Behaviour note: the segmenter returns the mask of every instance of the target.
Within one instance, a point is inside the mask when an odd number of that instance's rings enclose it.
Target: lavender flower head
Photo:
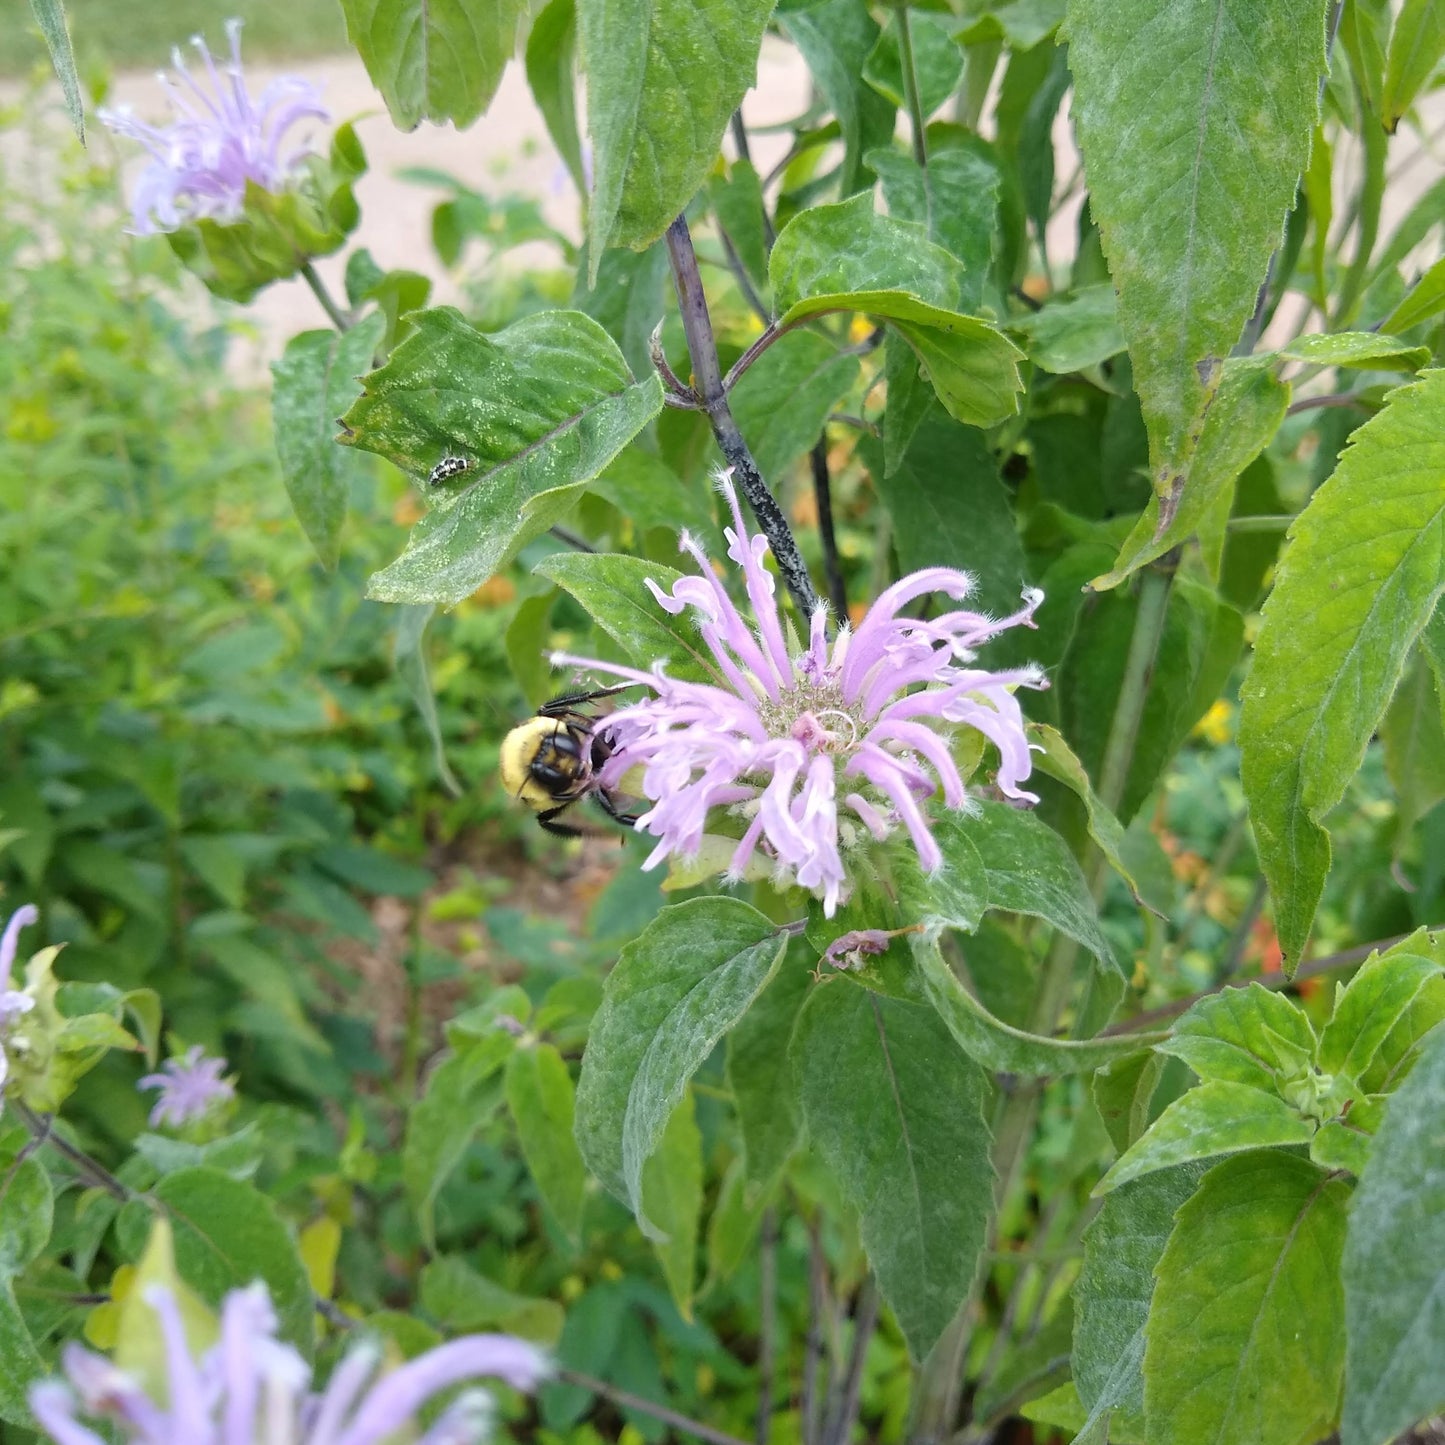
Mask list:
[[[72,1342],[61,1356],[68,1383],[52,1379],[33,1388],[29,1402],[43,1435],[58,1445],[105,1445],[105,1438],[75,1418],[78,1412],[115,1422],[126,1445],[399,1445],[476,1445],[489,1437],[491,1397],[483,1390],[466,1391],[425,1431],[415,1420],[419,1410],[444,1390],[480,1376],[499,1377],[517,1389],[530,1390],[550,1372],[547,1359],[535,1346],[505,1335],[472,1335],[433,1349],[376,1379],[382,1351],[366,1341],[351,1348],[334,1370],[324,1392],[310,1391],[310,1368],[293,1348],[276,1338],[277,1321],[264,1283],[229,1292],[222,1304],[218,1342],[197,1358],[188,1342],[178,1306],[169,1289],[153,1285],[143,1297],[158,1315],[165,1348],[165,1404],[153,1399],[139,1382],[107,1359]]]
[[[190,1047],[184,1055],[166,1060],[161,1066],[161,1071],[141,1078],[136,1087],[143,1089],[154,1088],[160,1090],[148,1121],[153,1128],[165,1123],[178,1128],[202,1118],[215,1106],[234,1098],[234,1085],[221,1076],[228,1064],[224,1058],[206,1057],[201,1045]]]
[[[729,808],[744,827],[726,874],[740,880],[760,849],[779,882],[792,881],[820,896],[830,917],[849,888],[845,855],[870,837],[883,841],[901,824],[907,830],[926,870],[934,871],[942,861],[922,804],[940,789],[945,807],[965,810],[970,802],[946,737],[957,726],[973,727],[996,746],[1000,760],[995,783],[1011,799],[1038,801],[1019,787],[1031,772],[1031,756],[1014,688],[1047,686],[1037,666],[995,672],[977,668],[974,648],[1012,626],[1030,625],[1043,593],[1027,589],[1022,610],[1000,620],[967,610],[946,611],[926,620],[901,615],[905,606],[930,593],[963,600],[975,587],[970,574],[945,567],[926,568],[896,582],[876,599],[855,631],[844,626],[829,648],[824,608],[813,613],[807,647],[790,650],[780,618],[773,579],[764,566],[765,538],[748,534],[729,474],[718,479],[733,516],[727,555],[740,565],[756,625],[750,627],[712,571],[699,545],[684,532],[680,547],[698,562],[702,575],[681,578],[669,594],[647,582],[659,605],[674,616],[691,607],[715,665],[715,683],[684,682],[667,676],[660,664],[651,673],[560,653],[552,659],[648,686],[654,695],[605,719],[614,750],[598,777],[599,786],[616,788],[632,769],[641,769],[641,793],[654,804],[635,825],[660,840],[643,867],[699,854],[713,809]]]
[[[99,119],[113,132],[139,142],[151,156],[132,197],[133,229],[138,235],[172,231],[188,221],[204,218],[233,223],[241,217],[248,181],[274,193],[284,189],[306,148],[284,149],[285,133],[302,118],[331,119],[313,84],[293,75],[276,79],[253,101],[245,84],[239,49],[240,20],[226,22],[231,61],[218,67],[202,38],[192,39],[205,73],[198,81],[186,67],[179,48],[172,50],[173,75],[158,74],[176,117],[168,125],[154,126],[136,119],[129,107],[98,110]]]
[[[9,1072],[9,1061],[4,1045],[10,1034],[20,1019],[34,1008],[35,1000],[28,994],[9,987],[21,931],[37,922],[40,916],[34,905],[27,904],[16,910],[7,923],[0,937],[0,1088],[4,1085]]]

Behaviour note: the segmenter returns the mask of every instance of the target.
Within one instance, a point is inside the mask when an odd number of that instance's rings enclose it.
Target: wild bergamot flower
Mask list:
[[[218,1341],[203,1353],[192,1350],[176,1299],[165,1286],[151,1286],[143,1298],[157,1313],[164,1344],[164,1386],[160,1400],[110,1360],[72,1342],[61,1355],[66,1381],[47,1381],[32,1389],[29,1403],[43,1435],[58,1445],[104,1445],[103,1437],[76,1418],[77,1411],[112,1423],[117,1434],[104,1436],[139,1445],[394,1445],[476,1445],[490,1437],[491,1397],[483,1390],[466,1390],[428,1428],[417,1420],[420,1410],[445,1390],[479,1377],[498,1377],[517,1389],[530,1390],[550,1372],[546,1355],[527,1342],[504,1335],[474,1335],[443,1344],[378,1377],[383,1352],[366,1340],[351,1347],[334,1369],[323,1392],[310,1390],[310,1368],[293,1348],[276,1338],[277,1320],[264,1284],[231,1291],[222,1302]]]
[[[206,1056],[202,1047],[198,1045],[187,1050],[185,1054],[165,1061],[158,1072],[141,1077],[136,1086],[141,1089],[155,1089],[159,1091],[149,1117],[151,1128],[163,1124],[180,1127],[203,1118],[218,1104],[230,1101],[234,1096],[234,1085],[222,1076],[227,1066],[226,1058]]]
[[[905,607],[933,593],[959,601],[975,590],[967,572],[934,566],[904,577],[878,596],[855,630],[843,626],[829,646],[825,608],[813,612],[807,646],[790,646],[779,614],[773,578],[764,566],[766,538],[748,534],[734,488],[726,473],[719,483],[732,512],[728,556],[741,567],[756,626],[748,626],[694,539],[683,533],[680,547],[697,561],[702,575],[681,578],[668,593],[648,581],[659,606],[676,616],[691,608],[716,668],[714,683],[672,679],[660,663],[649,672],[562,653],[552,659],[649,687],[654,695],[604,719],[614,751],[598,776],[599,787],[617,789],[627,774],[639,770],[641,794],[653,803],[635,825],[659,840],[643,867],[699,854],[714,810],[730,810],[744,828],[726,871],[738,880],[760,852],[779,878],[819,894],[830,917],[848,890],[847,854],[870,837],[883,840],[902,824],[927,871],[942,863],[923,804],[940,791],[946,808],[968,809],[969,799],[947,735],[958,726],[976,729],[995,745],[999,758],[995,784],[1010,799],[1038,801],[1019,787],[1031,773],[1030,750],[1014,688],[1047,686],[1037,666],[995,672],[975,667],[976,648],[1010,627],[1030,625],[1043,593],[1026,588],[1021,610],[1001,619],[958,608],[925,618],[904,615]]]
[[[178,47],[172,51],[173,75],[158,75],[175,114],[169,125],[154,126],[137,119],[129,107],[98,110],[99,119],[113,132],[139,142],[152,157],[138,181],[132,200],[134,230],[139,234],[172,231],[188,221],[207,218],[230,223],[241,217],[248,182],[279,193],[293,176],[306,148],[286,149],[285,134],[301,119],[330,120],[317,88],[302,78],[287,75],[272,81],[255,101],[246,87],[240,56],[240,20],[226,22],[231,58],[219,68],[202,38],[192,39],[205,73],[201,82],[191,76]]]

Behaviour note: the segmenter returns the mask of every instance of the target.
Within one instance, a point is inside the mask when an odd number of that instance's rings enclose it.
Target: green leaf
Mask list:
[[[813,207],[799,214],[780,232],[769,262],[775,304],[782,313],[776,325],[785,330],[816,316],[838,311],[862,312],[891,324],[916,354],[940,399],[954,419],[979,426],[992,425],[1015,413],[1020,385],[1017,362],[1022,353],[990,322],[957,313],[963,269],[951,254],[929,240],[922,226],[875,213],[870,192],[839,204]]]
[[[10,1280],[37,1259],[50,1239],[53,1225],[53,1191],[48,1174],[35,1157],[24,1157],[11,1164],[0,1182],[0,1280]]]
[[[1396,796],[1398,807],[1396,851],[1402,849],[1416,822],[1445,797],[1445,723],[1441,723],[1445,705],[1445,691],[1422,650],[1412,660],[1379,728],[1387,774]]]
[[[1270,1094],[1277,1093],[1285,1080],[1304,1071],[1313,1062],[1317,1044],[1308,1017],[1293,1001],[1255,981],[1243,988],[1227,988],[1196,1003],[1179,1018],[1161,1051],[1182,1059],[1202,1079],[1243,1084]]]
[[[1355,0],[1344,8],[1339,23],[1338,38],[1348,56],[1351,76],[1359,86],[1368,110],[1374,115],[1379,116],[1387,39],[1391,22],[1391,0]]]
[[[773,1183],[796,1146],[800,1125],[788,1059],[788,1047],[798,1015],[809,992],[810,974],[802,954],[806,946],[800,943],[727,1037],[726,1074],[733,1097],[742,1139],[746,1190],[749,1200],[758,1197]]]
[[[786,950],[787,939],[762,913],[735,899],[705,896],[663,910],[635,941],[624,947],[606,983],[603,1003],[592,1023],[577,1094],[577,1136],[586,1164],[605,1186],[632,1207],[645,1234],[658,1239],[660,1226],[647,1218],[643,1196],[643,1172],[693,1074],[767,984]]]
[[[1089,835],[1110,865],[1126,884],[1139,905],[1158,913],[1143,897],[1123,853],[1126,847],[1125,832],[1117,817],[1099,799],[1080,761],[1054,727],[1041,724],[1028,724],[1028,730],[1035,766],[1042,772],[1062,783],[1080,799],[1085,809]]]
[[[35,1426],[28,1404],[30,1390],[52,1373],[53,1367],[40,1356],[16,1299],[12,1279],[0,1280],[0,1359],[5,1363],[0,1370],[0,1420],[30,1430]]]
[[[1315,1127],[1277,1096],[1238,1082],[1210,1081],[1195,1087],[1170,1104],[1139,1141],[1117,1160],[1094,1191],[1101,1195],[1133,1179],[1180,1164],[1217,1155],[1308,1143]]]
[[[978,588],[968,604],[997,616],[1017,611],[1021,588],[1028,578],[1028,569],[1010,501],[983,433],[954,421],[934,402],[917,425],[902,461],[889,473],[884,460],[884,445],[865,437],[859,447],[891,520],[900,566],[906,573],[937,565],[966,569],[978,579]]]
[[[314,1339],[314,1296],[295,1242],[271,1200],[250,1185],[212,1168],[200,1167],[175,1172],[161,1179],[150,1193],[171,1223],[178,1274],[214,1309],[229,1291],[263,1279],[267,1286],[279,1321],[279,1334],[310,1358]]]
[[[703,1192],[702,1138],[695,1119],[693,1097],[688,1090],[666,1123],[657,1148],[644,1165],[641,1189],[644,1216],[654,1221],[653,1246],[676,1306],[685,1319],[690,1319]]]
[[[1380,330],[1389,333],[1402,332],[1436,316],[1445,308],[1445,258],[1441,258],[1428,268],[1404,299],[1380,324]]]
[[[1146,1441],[1152,1445],[1257,1445],[1264,1441],[1316,1441],[1330,1433],[1336,1417],[1344,1358],[1343,1311],[1339,1264],[1344,1242],[1349,1185],[1303,1160],[1275,1152],[1234,1158],[1212,1169],[1180,1211],[1160,1263],[1146,1331],[1145,1376]]]
[[[508,1060],[505,1077],[506,1098],[517,1132],[519,1145],[542,1198],[552,1210],[566,1235],[574,1241],[579,1240],[587,1174],[574,1137],[575,1090],[566,1065],[556,1047],[543,1043],[530,1048],[517,1048]]]
[[[1317,1061],[1324,1072],[1360,1081],[1367,1078],[1389,1036],[1431,983],[1439,979],[1445,966],[1445,948],[1438,934],[1433,939],[1422,930],[1383,954],[1372,954],[1346,985],[1338,985],[1332,1015],[1321,1035]]]
[[[413,700],[432,744],[433,761],[439,780],[452,795],[461,797],[463,789],[448,763],[426,647],[426,633],[435,611],[431,605],[399,605],[394,636],[392,659],[394,670]],[[535,599],[528,599],[519,605],[519,612]]]
[[[1431,370],[1393,393],[1384,409],[1357,431],[1331,478],[1315,494],[1293,525],[1267,602],[1242,696],[1239,736],[1242,778],[1259,856],[1270,886],[1286,968],[1292,973],[1302,955],[1330,861],[1330,842],[1320,822],[1345,793],[1401,675],[1406,657],[1445,587],[1445,496],[1438,482],[1445,469],[1445,370]]]
[[[1201,410],[1254,305],[1306,162],[1325,65],[1325,0],[1187,0],[1163,8],[1153,0],[1070,0],[1068,11],[1069,64],[1075,87],[1072,113],[1086,167],[1092,212],[1119,298],[1118,321],[1129,342],[1134,381],[1148,426],[1155,492],[1168,498],[1186,471]]]
[[[784,335],[746,371],[728,395],[735,419],[763,476],[776,487],[782,482],[786,468],[811,449],[823,431],[827,419],[856,383],[861,367],[858,357],[840,354],[836,346],[823,336],[800,330]]]
[[[650,579],[667,593],[684,574],[642,558],[616,554],[555,553],[542,561],[535,570],[575,597],[594,620],[644,671],[659,662],[666,663],[670,675],[695,681],[720,682],[713,658],[686,615],[675,616],[662,609],[645,583]]]
[[[1445,17],[1435,0],[1405,0],[1391,32],[1385,67],[1381,117],[1387,131],[1393,132],[1416,98],[1425,88],[1445,52]]]
[[[635,376],[645,376],[653,370],[650,354],[651,335],[664,310],[664,282],[669,270],[666,246],[660,242],[641,252],[618,250],[603,252],[597,275],[588,286],[586,267],[579,272],[571,304],[599,322],[617,342]]]
[[[914,942],[913,955],[926,994],[960,1048],[985,1067],[996,1072],[1045,1076],[1089,1072],[1162,1039],[1164,1035],[1133,1034],[1089,1040],[1054,1039],[1020,1030],[994,1017],[961,983],[944,960],[935,942],[924,940]]]
[[[779,234],[769,261],[769,276],[783,326],[817,312],[796,309],[812,298],[868,293],[899,297],[900,319],[918,319],[929,325],[929,310],[949,311],[957,305],[961,265],[948,251],[930,241],[922,225],[877,213],[871,193],[864,193],[839,203],[812,207],[798,214]],[[871,310],[866,304],[851,309]]]
[[[1038,311],[1010,319],[1007,329],[1026,337],[1028,358],[1043,370],[1060,375],[1086,370],[1124,351],[1126,344],[1116,318],[1116,299],[1112,285],[1105,283],[1081,288],[1068,297],[1048,300]]]
[[[482,336],[452,308],[436,308],[413,316],[417,330],[399,345],[385,366],[367,376],[363,395],[343,418],[343,441],[386,457],[419,480],[448,455],[472,463],[454,485],[432,489],[433,508],[414,529],[403,556],[371,578],[368,595],[382,601],[452,604],[464,598],[564,513],[582,490],[661,409],[661,385],[655,374],[635,383],[616,345],[598,323],[576,311],[543,312],[526,317],[492,336]]]
[[[341,0],[349,40],[360,54],[372,82],[381,93],[397,127],[411,131],[424,119],[439,124],[450,121],[463,130],[487,109],[515,48],[519,22],[527,7],[522,0]]]
[[[910,32],[916,80],[922,113],[925,119],[938,110],[950,97],[963,74],[963,52],[950,34],[950,26],[922,10],[911,16]],[[898,32],[899,20],[896,14],[883,31],[863,66],[863,79],[895,106],[901,108],[907,105]]]
[[[504,1088],[498,1072],[512,1048],[512,1038],[498,1031],[478,1043],[446,1058],[431,1073],[423,1098],[413,1105],[408,1116],[402,1156],[402,1179],[424,1242],[433,1247],[435,1240],[434,1209],[436,1197],[479,1131],[501,1105]]]
[[[552,139],[580,194],[585,195],[588,189],[576,111],[576,81],[575,70],[577,29],[575,0],[549,0],[533,21],[526,44],[525,67],[529,86]]]
[[[1186,483],[1173,503],[1165,503],[1153,495],[1122,547],[1112,570],[1088,584],[1095,592],[1114,588],[1143,566],[1194,536],[1241,474],[1265,449],[1284,421],[1292,388],[1279,380],[1268,360],[1253,359],[1226,362],[1202,429]]]
[[[712,514],[700,485],[686,483],[660,458],[634,444],[626,448],[589,487],[590,491],[612,503],[638,533],[657,528],[675,535],[685,528],[706,536],[713,528]]]
[[[870,150],[864,159],[880,178],[885,201],[893,218],[922,225],[929,239],[953,255],[961,264],[958,304],[967,311],[980,305],[991,261],[998,215],[1000,178],[996,165],[974,149],[961,146],[931,152],[925,168],[913,156],[886,149]]]
[[[1102,1066],[1091,1081],[1091,1091],[1096,1108],[1117,1151],[1122,1154],[1141,1136],[1149,1124],[1151,1105],[1167,1060],[1154,1049],[1144,1049]]]
[[[771,1191],[761,1191],[756,1198],[750,1197],[745,1165],[741,1158],[735,1158],[725,1173],[709,1220],[706,1243],[707,1275],[703,1290],[704,1295],[715,1284],[733,1277],[749,1257],[759,1232],[762,1214],[768,1206]]]
[[[639,248],[657,239],[697,192],[717,154],[722,133],[756,75],[757,58],[774,0],[578,0],[578,24],[587,79],[588,125],[593,145],[595,182],[589,216],[589,249],[593,282],[602,250],[611,244]]]
[[[936,821],[934,831],[947,860],[959,837],[966,836],[981,858],[985,872],[988,907],[1040,917],[1081,944],[1096,957],[1102,969],[1122,975],[1122,969],[1099,925],[1097,912],[1083,874],[1063,839],[1031,812],[988,799],[981,799],[979,817],[948,813]]]
[[[849,1205],[858,1211],[861,1239],[883,1295],[893,1309],[914,1359],[924,1358],[970,1292],[993,1198],[990,1141],[982,1110],[986,1077],[959,1049],[932,1008],[885,997],[840,978],[813,989],[801,1013],[791,1049],[809,1137]]]
[[[1347,1340],[1344,1403],[1340,1434],[1342,1445],[1381,1445],[1445,1406],[1445,1379],[1439,1367],[1445,1352],[1445,1151],[1442,1147],[1442,1122],[1445,1118],[1445,1030],[1436,1030],[1415,1068],[1389,1102],[1351,1208],[1343,1261],[1344,1309]]]
[[[472,1268],[464,1259],[456,1256],[441,1256],[428,1263],[420,1274],[419,1293],[421,1307],[448,1331],[456,1333],[497,1329],[545,1345],[554,1345],[560,1337],[564,1321],[563,1308],[552,1300],[519,1295],[497,1284]],[[521,1050],[513,1059],[525,1056]]]
[[[885,338],[886,407],[883,428],[883,474],[890,477],[901,465],[917,429],[933,402],[930,385],[922,379],[917,357],[911,346],[896,331]]]
[[[1305,335],[1296,338],[1276,353],[1279,357],[1312,365],[1370,370],[1416,371],[1430,360],[1430,347],[1409,344],[1391,335],[1381,335],[1372,331]]]
[[[767,285],[767,257],[769,236],[765,226],[768,211],[759,176],[750,161],[741,158],[731,162],[725,173],[715,173],[709,181],[708,196],[717,222],[735,249],[747,275],[759,287]]]
[[[81,145],[85,146],[84,111],[79,80],[62,0],[31,0],[31,8],[46,44],[56,76],[60,84],[70,122]]]
[[[1073,1374],[1080,1398],[1089,1411],[1102,1405],[1140,1415],[1144,1405],[1142,1372],[1144,1331],[1155,1286],[1154,1273],[1174,1226],[1174,1215],[1196,1190],[1205,1171],[1202,1165],[1193,1164],[1162,1171],[1127,1184],[1109,1196],[1085,1232],[1083,1262],[1073,1293],[1075,1312]]]
[[[1065,0],[964,0],[962,11],[965,25],[958,38],[971,45],[991,40],[1004,40],[1014,51],[1028,51],[1049,36],[1064,19]]]
[[[827,0],[823,3],[796,9],[779,9],[778,25],[800,50],[813,81],[839,125],[845,148],[839,183],[841,195],[849,196],[872,182],[864,166],[864,155],[876,147],[889,144],[895,126],[896,108],[863,80],[863,68],[881,32],[864,0]]]
[[[358,459],[336,444],[336,420],[358,398],[360,376],[369,369],[386,327],[385,317],[374,312],[344,333],[328,330],[301,332],[289,341],[282,358],[272,365],[274,381],[272,404],[276,446],[284,480],[296,514],[324,567],[333,571],[339,561],[341,536]]]

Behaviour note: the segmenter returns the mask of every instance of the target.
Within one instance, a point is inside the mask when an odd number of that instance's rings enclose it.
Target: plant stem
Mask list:
[[[847,1445],[858,1410],[863,1370],[867,1349],[876,1327],[879,1304],[878,1291],[870,1273],[860,1289],[855,1310],[853,1343],[838,1405],[825,1430],[823,1445]]]
[[[848,609],[845,580],[842,573],[835,532],[831,498],[831,484],[825,436],[821,436],[810,452],[819,530],[824,556],[824,569],[829,596],[840,625],[848,619]]]
[[[623,1407],[634,1409],[658,1419],[678,1430],[714,1445],[751,1445],[747,1441],[693,1419],[675,1411],[591,1376],[565,1368],[556,1370],[556,1379],[581,1388]]]
[[[809,1321],[805,1344],[800,1415],[803,1445],[819,1445],[819,1417],[818,1367],[824,1351],[823,1330],[823,1316],[826,1308],[825,1263],[820,1229],[815,1218],[808,1221],[810,1239],[809,1266]]]
[[[686,219],[681,215],[668,227],[667,245],[694,376],[717,443],[776,559],[780,573],[805,626],[820,603],[794,537],[781,509],[771,494],[732,415],[724,386],[707,304]]]
[[[1287,415],[1293,415],[1319,408],[1356,406],[1368,408],[1369,402],[1357,392],[1337,392],[1302,398],[1291,403],[1287,409]]]
[[[1098,792],[1107,807],[1116,812],[1124,789],[1163,632],[1176,558],[1171,554],[1143,574],[1133,632],[1106,745]],[[973,1301],[970,1294],[921,1368],[913,1445],[943,1440],[951,1435],[958,1412],[965,1359],[970,1337]],[[994,1131],[995,1219],[1012,1191],[1027,1154],[1041,1088],[1037,1080],[1017,1083],[999,1110]],[[1048,953],[1029,1027],[1032,1032],[1047,1035],[1053,1033],[1066,1007],[1071,990],[1079,946],[1073,939],[1058,935]],[[1108,868],[1099,854],[1086,870],[1096,896],[1102,888]]]
[[[1292,978],[1279,973],[1256,979],[1223,981],[1214,988],[1204,990],[1134,1016],[1104,1030],[1101,1037],[1110,1037],[1149,1029],[1156,1024],[1165,1023],[1181,1014],[1199,1001],[1229,989],[1247,987],[1254,982],[1271,989],[1285,989],[1299,982],[1360,963],[1375,951],[1385,951],[1403,941],[1408,935],[1402,934],[1364,944],[1305,964],[1298,969]]]
[[[597,549],[584,539],[575,533],[559,525],[555,525],[548,530],[552,536],[573,550],[588,553],[595,553]]]
[[[18,1099],[12,1099],[8,1104],[36,1140],[48,1144],[70,1161],[91,1184],[102,1188],[123,1202],[134,1198],[134,1193],[100,1163],[53,1131],[53,1118],[49,1116],[38,1114]]]
[[[894,11],[898,30],[899,50],[905,98],[909,112],[914,156],[921,168],[927,166],[925,124],[918,84],[911,33],[911,24],[907,5],[901,5]]]
[[[758,1364],[759,1402],[754,1445],[768,1445],[772,1420],[777,1287],[776,1267],[778,1234],[776,1210],[770,1207],[763,1211],[760,1230],[760,1319]]]
[[[716,220],[717,231],[723,245],[729,270],[749,306],[766,328],[771,322],[770,314],[753,284],[731,238],[721,222]]]
[[[299,273],[311,290],[330,321],[339,332],[346,332],[352,325],[351,319],[337,304],[330,294],[324,282],[309,259],[301,263]]]

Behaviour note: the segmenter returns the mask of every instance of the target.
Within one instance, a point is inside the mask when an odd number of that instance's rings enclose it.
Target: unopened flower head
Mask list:
[[[9,1060],[6,1045],[12,1032],[21,1019],[34,1008],[35,1000],[30,994],[10,987],[21,931],[39,921],[39,913],[34,905],[27,904],[20,907],[12,914],[0,936],[0,1089],[9,1075]]]
[[[306,148],[286,148],[285,134],[302,119],[330,120],[318,90],[307,80],[292,76],[277,78],[254,101],[246,87],[240,56],[238,19],[226,24],[231,59],[218,65],[201,37],[192,39],[203,72],[198,80],[187,67],[179,47],[172,51],[173,73],[158,75],[175,114],[169,125],[155,126],[136,119],[129,107],[99,110],[99,117],[111,131],[139,142],[151,156],[132,197],[133,227],[138,234],[172,231],[188,221],[205,218],[231,223],[241,216],[248,181],[272,192],[282,191],[292,176]]]
[[[847,852],[870,836],[881,841],[899,826],[906,828],[926,870],[942,863],[923,805],[937,791],[948,808],[965,809],[970,804],[946,735],[956,726],[974,727],[994,744],[1000,757],[995,783],[1008,798],[1037,801],[1019,787],[1031,771],[1030,752],[1014,688],[1046,686],[1037,666],[994,672],[976,667],[976,648],[1007,628],[1031,623],[1043,593],[1028,588],[1022,609],[1002,620],[958,608],[923,620],[902,614],[906,606],[931,593],[962,601],[975,587],[970,574],[946,567],[925,568],[883,591],[854,631],[844,626],[830,647],[823,608],[812,614],[807,646],[789,649],[765,559],[766,539],[748,534],[732,482],[726,474],[719,481],[732,513],[728,556],[741,567],[756,626],[743,618],[694,540],[684,534],[680,543],[702,572],[676,581],[670,594],[648,581],[659,606],[675,616],[692,609],[716,670],[713,684],[676,680],[659,665],[651,673],[560,653],[553,660],[614,675],[649,687],[654,695],[605,719],[614,751],[598,777],[599,786],[615,789],[632,769],[641,769],[641,793],[653,803],[636,825],[659,840],[644,867],[699,854],[714,809],[731,809],[744,827],[727,872],[739,880],[760,851],[780,881],[792,881],[820,896],[829,917],[848,890]]]
[[[476,1445],[489,1437],[491,1396],[479,1389],[463,1393],[427,1429],[416,1420],[420,1410],[445,1390],[480,1377],[498,1377],[517,1389],[530,1390],[550,1372],[547,1358],[532,1344],[504,1335],[471,1335],[440,1346],[377,1378],[382,1352],[369,1342],[353,1346],[336,1366],[324,1391],[310,1390],[310,1369],[295,1349],[276,1338],[277,1320],[263,1283],[229,1293],[222,1304],[218,1342],[197,1359],[188,1342],[180,1310],[169,1289],[153,1285],[144,1298],[157,1313],[164,1344],[165,1387],[161,1401],[108,1359],[71,1343],[61,1357],[67,1381],[48,1381],[32,1389],[30,1403],[43,1435],[58,1445],[105,1445],[103,1437],[76,1417],[79,1413],[111,1422],[126,1445],[395,1445]]]
[[[221,1076],[228,1065],[225,1058],[205,1056],[202,1046],[192,1046],[184,1055],[166,1060],[161,1066],[161,1071],[140,1078],[137,1088],[160,1090],[149,1117],[151,1127],[167,1124],[178,1128],[205,1117],[213,1107],[234,1098],[234,1085]]]

